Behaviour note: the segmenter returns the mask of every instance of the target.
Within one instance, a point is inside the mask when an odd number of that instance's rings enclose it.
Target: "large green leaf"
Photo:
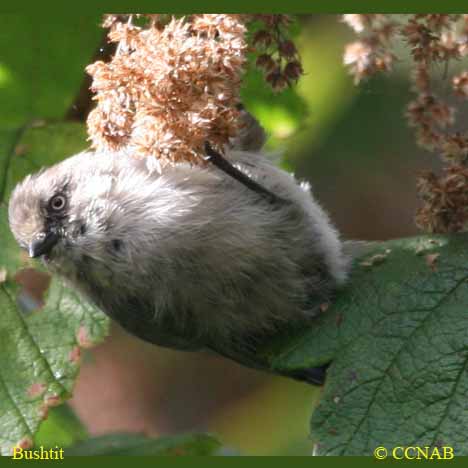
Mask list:
[[[220,453],[221,445],[218,441],[211,436],[203,434],[190,434],[171,437],[163,437],[156,439],[148,438],[142,435],[134,434],[112,434],[87,440],[65,450],[65,456],[95,455],[120,456],[180,456],[184,455],[201,456],[216,455]]]
[[[83,148],[86,144],[84,126],[77,124],[56,124],[52,125],[32,125],[13,132],[5,132],[0,143],[0,165],[3,169],[1,181],[0,216],[0,270],[7,270],[8,280],[0,284],[0,310],[2,315],[0,325],[0,454],[8,454],[13,446],[19,443],[25,446],[31,445],[40,423],[47,415],[48,408],[58,404],[70,396],[78,369],[81,348],[93,345],[103,339],[107,332],[108,320],[102,313],[82,300],[76,293],[64,287],[58,279],[53,280],[43,307],[29,313],[22,311],[18,305],[19,286],[14,282],[14,273],[26,262],[8,228],[7,209],[8,197],[15,184],[28,173],[35,171],[44,165],[49,165]]]
[[[468,235],[459,235],[451,237],[427,236],[382,243],[375,252],[358,262],[348,285],[338,296],[331,307],[306,330],[294,338],[281,342],[281,348],[269,349],[267,354],[272,369],[285,373],[306,369],[331,361],[323,396],[312,418],[312,435],[315,440],[318,454],[370,454],[377,446],[452,446],[456,455],[468,455],[468,413],[466,402],[468,391]]]
[[[81,349],[99,342],[107,334],[107,320],[102,313],[84,302],[75,294],[63,286],[57,279],[52,281],[45,306],[28,314],[20,311],[17,304],[17,286],[11,281],[4,282],[0,287],[0,309],[2,313],[0,324],[0,339],[1,345],[0,358],[0,453],[6,456],[14,445],[30,446],[41,421],[47,416],[48,408],[57,405],[70,396],[79,366]]]

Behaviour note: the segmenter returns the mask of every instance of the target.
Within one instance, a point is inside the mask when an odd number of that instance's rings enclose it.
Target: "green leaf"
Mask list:
[[[48,409],[61,403],[70,396],[79,367],[81,349],[96,344],[106,336],[108,321],[102,313],[82,300],[79,296],[63,286],[59,280],[54,279],[49,289],[46,303],[44,307],[28,314],[20,311],[17,304],[18,286],[11,281],[7,281],[0,286],[0,309],[2,313],[0,324],[0,341],[2,345],[0,352],[0,453],[6,456],[17,443],[26,446],[31,445],[40,423],[47,415]]]
[[[132,434],[112,434],[90,439],[65,450],[65,456],[73,456],[102,455],[115,456],[119,455],[130,456],[177,456],[184,455],[201,456],[218,455],[221,448],[221,444],[211,436],[203,434],[192,434],[154,439],[148,438],[142,435]]]
[[[370,455],[377,446],[453,446],[456,455],[468,455],[466,396],[468,391],[468,234],[452,236],[426,236],[383,243],[358,263],[347,286],[323,315],[305,331],[275,350],[269,349],[270,364],[274,370],[286,373],[309,368],[332,361],[321,401],[312,418],[312,432],[318,454],[337,455]]]

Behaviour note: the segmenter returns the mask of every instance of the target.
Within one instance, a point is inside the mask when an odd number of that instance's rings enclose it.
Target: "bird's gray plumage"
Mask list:
[[[21,246],[27,248],[47,230],[53,230],[57,239],[55,246],[43,257],[50,270],[61,275],[133,334],[153,343],[181,349],[195,349],[217,342],[246,346],[251,338],[273,332],[287,324],[299,324],[316,313],[320,304],[328,300],[332,292],[345,281],[349,262],[337,233],[326,214],[313,198],[307,184],[298,184],[293,176],[276,167],[260,153],[231,150],[225,156],[241,171],[290,203],[272,203],[212,166],[190,166],[181,162],[160,172],[152,167],[151,158],[139,159],[127,153],[81,153],[26,179],[15,188],[10,201],[9,216],[11,229]],[[64,212],[51,213],[51,199],[58,194],[66,198]]]

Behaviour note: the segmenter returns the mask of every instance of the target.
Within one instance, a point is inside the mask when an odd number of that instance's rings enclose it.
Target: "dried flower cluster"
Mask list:
[[[88,115],[88,132],[95,148],[116,150],[125,147],[133,147],[135,154],[155,156],[161,165],[181,160],[199,164],[205,141],[222,151],[223,147],[238,130],[238,115],[239,89],[245,61],[246,44],[244,39],[245,27],[236,15],[194,15],[190,21],[183,19],[171,19],[167,25],[162,24],[157,15],[151,15],[149,23],[143,26],[134,25],[132,15],[124,23],[119,16],[108,16],[104,24],[110,27],[109,40],[118,43],[117,52],[110,63],[96,62],[86,68],[93,78],[92,90],[96,92],[97,107]]]
[[[363,79],[380,71],[387,71],[391,69],[394,60],[394,56],[390,49],[392,40],[396,32],[396,25],[389,15],[377,14],[347,14],[343,16],[343,21],[349,25],[354,31],[360,35],[359,40],[347,45],[344,54],[344,62],[350,69],[354,77],[356,85]]]
[[[394,57],[391,51],[391,40],[400,35],[410,49],[413,62],[411,77],[415,98],[408,104],[406,115],[409,125],[415,129],[417,143],[422,147],[440,156],[444,162],[445,166],[441,176],[431,172],[421,175],[418,181],[418,189],[423,205],[416,215],[416,222],[419,227],[430,232],[454,232],[468,228],[467,218],[468,184],[467,172],[468,156],[468,131],[462,132],[454,129],[456,123],[456,109],[453,103],[436,92],[435,77],[440,77],[440,68],[445,69],[447,75],[449,61],[458,61],[468,57],[468,15],[427,14],[401,15],[398,22],[389,15],[344,15],[344,19],[357,33],[364,35],[362,40],[347,46],[343,61],[348,65],[357,82],[363,78],[382,70],[387,71]],[[457,98],[463,101],[468,98],[468,70],[451,77],[452,93],[451,99]]]
[[[281,91],[298,80],[303,73],[301,62],[295,45],[288,37],[287,29],[291,21],[287,15],[269,15],[260,14],[252,16],[251,20],[260,22],[262,26],[253,36],[252,42],[258,54],[256,62],[256,66],[262,70],[266,80],[275,91]]]
[[[442,176],[437,176],[433,172],[429,172],[423,175],[418,182],[418,188],[420,195],[424,201],[424,205],[418,212],[416,216],[416,223],[424,228],[429,232],[447,233],[452,232],[466,231],[468,228],[468,168],[462,165],[452,165],[445,168]]]
[[[203,163],[204,145],[206,141],[221,154],[231,138],[237,135],[242,126],[239,107],[241,79],[245,68],[248,46],[246,40],[246,24],[260,18],[272,28],[272,36],[282,50],[276,63],[267,76],[267,80],[276,90],[299,76],[301,70],[294,45],[282,35],[282,28],[287,22],[285,15],[198,14],[176,19],[172,15],[106,15],[103,26],[109,28],[108,40],[117,44],[117,51],[109,63],[98,61],[88,66],[87,71],[93,78],[91,90],[96,93],[97,107],[88,115],[88,131],[93,146],[98,149],[116,150],[130,147],[135,155],[154,156],[158,168],[177,161],[186,161],[194,164]],[[283,69],[281,60],[289,60]]]

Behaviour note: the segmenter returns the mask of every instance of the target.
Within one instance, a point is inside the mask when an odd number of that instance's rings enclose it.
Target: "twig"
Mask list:
[[[234,166],[219,153],[214,150],[208,142],[205,142],[205,150],[206,154],[205,159],[227,174],[241,183],[251,190],[267,198],[270,203],[282,203],[280,204],[290,203],[289,201],[275,194],[263,186],[246,175]]]

